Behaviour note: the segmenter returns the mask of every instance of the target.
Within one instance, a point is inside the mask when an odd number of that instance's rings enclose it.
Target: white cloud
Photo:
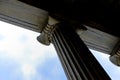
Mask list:
[[[32,80],[30,79],[34,76],[36,76],[37,72],[35,67],[33,66],[35,65],[30,64],[25,64],[21,66],[21,69],[23,70],[21,70],[23,74],[24,78],[24,80]]]
[[[20,72],[23,73],[25,79],[23,80],[31,80],[31,75],[37,75],[36,67],[40,65],[42,65],[42,63],[44,63],[47,59],[48,58],[54,58],[58,55],[56,55],[54,49],[52,45],[48,46],[41,45],[36,39],[36,37],[40,34],[35,32],[34,32],[24,29],[17,27],[13,25],[2,22],[0,22],[0,33],[2,36],[6,36],[3,38],[5,38],[4,40],[0,40],[0,53],[1,51],[0,55],[4,55],[1,57],[7,57],[8,59],[10,58],[15,61],[20,65],[18,69],[22,71]],[[24,41],[25,39],[25,43]]]

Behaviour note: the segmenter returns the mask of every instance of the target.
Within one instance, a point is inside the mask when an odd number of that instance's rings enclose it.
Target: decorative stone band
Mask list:
[[[115,49],[114,48],[113,52],[110,57],[110,61],[114,64],[118,66],[120,66],[120,42],[119,42]]]
[[[41,32],[48,22],[49,15],[48,12],[43,10],[29,5],[24,3],[17,0],[0,0],[0,20],[16,25],[24,28],[38,32]]]

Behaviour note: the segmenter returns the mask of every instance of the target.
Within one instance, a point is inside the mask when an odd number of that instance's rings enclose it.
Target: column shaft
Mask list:
[[[52,42],[55,47],[56,51],[57,51],[59,58],[60,59],[65,72],[67,76],[68,80],[110,80],[109,76],[108,76],[104,70],[95,58],[89,50],[84,43],[77,34],[71,26],[67,24],[63,23],[62,24],[58,24],[55,26],[55,30],[52,33]]]

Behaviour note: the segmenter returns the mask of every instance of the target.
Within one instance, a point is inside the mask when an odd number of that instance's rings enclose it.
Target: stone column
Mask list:
[[[44,40],[45,40],[47,45],[50,44],[47,42],[52,42],[56,50],[63,67],[68,79],[69,80],[110,80],[109,76],[108,76],[104,70],[95,58],[89,50],[84,43],[80,38],[72,27],[72,26],[66,23],[59,23],[55,25],[50,28],[51,27],[47,27],[44,31],[44,32],[48,32],[49,33],[44,33],[43,35],[43,33],[37,38],[39,41],[44,43],[45,45]],[[49,40],[46,41],[46,39],[47,39]],[[44,36],[47,35],[46,37]]]

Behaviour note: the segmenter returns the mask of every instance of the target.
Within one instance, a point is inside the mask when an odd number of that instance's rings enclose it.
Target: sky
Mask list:
[[[64,72],[60,62],[58,58],[57,54],[52,44],[50,46],[46,46],[39,43],[36,38],[36,37],[40,34],[35,32],[19,27],[17,27],[13,25],[3,22],[0,21],[0,80],[67,80],[67,79]],[[120,67],[118,67],[112,64],[109,60],[109,55],[104,54],[93,50],[91,50],[97,59],[101,64],[106,71],[108,73],[112,80],[120,80]]]
[[[26,29],[20,28],[22,27],[17,27],[13,25],[3,22],[0,21],[0,80],[67,80],[63,70],[60,62],[54,48],[52,44],[49,46],[45,46],[39,43],[36,38],[37,38],[38,34],[39,36],[40,34]]]
[[[104,53],[99,52],[97,51],[91,50],[91,51],[96,58],[103,68],[105,70],[112,80],[120,80],[120,67],[117,66],[110,62],[109,57],[109,55]]]

